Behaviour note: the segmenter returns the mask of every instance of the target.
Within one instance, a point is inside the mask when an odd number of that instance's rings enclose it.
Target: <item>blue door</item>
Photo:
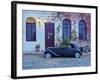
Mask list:
[[[86,40],[86,33],[87,35],[86,30],[86,24],[85,20],[80,20],[79,23],[79,40]]]
[[[63,40],[70,39],[71,37],[71,21],[68,19],[64,19],[62,23],[63,28],[62,26],[63,29],[62,30],[63,37]]]

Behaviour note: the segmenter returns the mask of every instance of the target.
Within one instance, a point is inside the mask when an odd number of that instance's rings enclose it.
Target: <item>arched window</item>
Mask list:
[[[36,41],[36,22],[34,18],[32,17],[28,17],[26,21],[26,41]]]
[[[82,19],[80,20],[78,26],[79,24],[79,40],[86,40],[86,33],[87,35],[86,28],[86,24],[85,20]]]
[[[63,40],[70,39],[71,37],[71,21],[68,19],[64,19],[62,23],[62,30],[63,36]]]

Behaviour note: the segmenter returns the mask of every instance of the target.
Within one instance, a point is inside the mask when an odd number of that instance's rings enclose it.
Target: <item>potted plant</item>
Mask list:
[[[40,50],[40,44],[38,44],[34,47],[36,48],[36,52],[39,52]]]

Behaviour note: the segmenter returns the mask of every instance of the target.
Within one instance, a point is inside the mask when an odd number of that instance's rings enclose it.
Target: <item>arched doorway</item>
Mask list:
[[[26,41],[36,41],[36,20],[32,17],[28,17],[26,21]]]
[[[87,37],[85,36],[87,35],[86,28],[86,21],[82,19],[80,20],[78,26],[79,24],[79,40],[86,40]]]
[[[68,19],[64,19],[62,23],[62,28],[63,40],[70,39],[71,37],[71,21]]]

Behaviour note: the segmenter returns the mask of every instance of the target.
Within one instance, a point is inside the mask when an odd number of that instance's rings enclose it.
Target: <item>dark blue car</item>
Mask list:
[[[69,47],[61,47],[63,48],[57,47],[52,47],[46,48],[46,51],[44,53],[45,58],[58,57],[72,57],[79,58],[81,56],[79,55],[83,55],[82,54],[80,50],[76,45],[71,43],[70,45],[69,43]]]

